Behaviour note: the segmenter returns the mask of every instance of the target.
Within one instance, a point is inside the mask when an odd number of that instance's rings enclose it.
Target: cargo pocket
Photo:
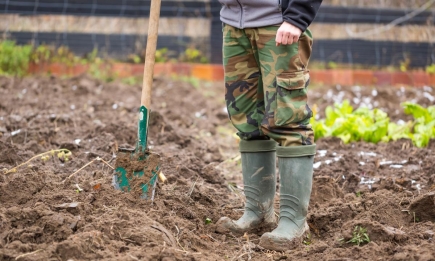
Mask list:
[[[298,125],[307,125],[305,121],[312,116],[312,112],[307,104],[307,86],[309,82],[309,75],[308,71],[298,71],[300,72],[282,73],[276,77],[276,105],[274,122],[276,126],[297,128]]]

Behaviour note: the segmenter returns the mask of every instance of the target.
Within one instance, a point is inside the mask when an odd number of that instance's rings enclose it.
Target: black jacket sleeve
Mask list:
[[[323,0],[282,0],[283,16],[283,20],[299,28],[304,32],[308,27],[314,19],[321,4]]]

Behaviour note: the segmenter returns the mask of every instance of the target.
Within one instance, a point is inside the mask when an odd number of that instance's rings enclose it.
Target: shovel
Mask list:
[[[115,173],[113,177],[113,184],[115,188],[126,192],[130,192],[139,197],[145,199],[154,199],[154,192],[160,168],[160,159],[158,154],[151,153],[147,148],[148,124],[150,112],[151,98],[151,92],[153,80],[153,74],[158,33],[159,16],[160,14],[161,0],[151,0],[151,4],[149,20],[149,24],[146,51],[141,101],[141,105],[139,110],[138,131],[138,135],[135,149],[119,148],[115,165]]]

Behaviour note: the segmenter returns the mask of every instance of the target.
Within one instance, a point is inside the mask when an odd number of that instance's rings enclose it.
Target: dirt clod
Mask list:
[[[411,202],[409,209],[412,213],[415,213],[415,217],[420,221],[431,221],[435,222],[435,192],[431,192],[426,194],[422,195]]]

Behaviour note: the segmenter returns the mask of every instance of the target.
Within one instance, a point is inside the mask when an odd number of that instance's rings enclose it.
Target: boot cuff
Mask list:
[[[284,147],[278,146],[277,149],[277,156],[279,157],[288,158],[297,157],[310,156],[315,155],[316,151],[316,145],[305,145],[303,146],[296,146]]]
[[[253,141],[240,140],[239,147],[240,152],[259,152],[276,151],[276,149],[277,143],[273,140],[251,140]]]

